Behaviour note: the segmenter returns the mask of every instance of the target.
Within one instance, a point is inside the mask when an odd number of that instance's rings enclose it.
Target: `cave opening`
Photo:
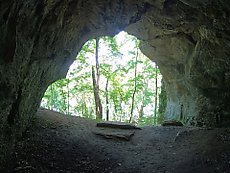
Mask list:
[[[51,84],[46,91],[41,102],[41,107],[60,112],[67,115],[77,116],[94,119],[100,119],[108,121],[113,121],[128,122],[136,124],[140,126],[146,125],[159,124],[164,120],[164,113],[166,105],[166,97],[162,101],[161,83],[163,79],[158,66],[151,60],[143,54],[139,48],[140,42],[135,36],[129,35],[126,31],[122,31],[113,37],[109,36],[103,36],[99,37],[99,41],[96,45],[96,39],[91,39],[84,44],[76,59],[70,67],[66,77]],[[100,117],[98,118],[96,113],[97,109],[94,90],[96,90],[93,81],[96,76],[98,81],[99,91],[98,93],[101,104],[102,111]],[[98,65],[99,76],[93,71],[97,71],[97,66]],[[97,64],[96,57],[96,52],[98,52],[98,64]]]
[[[228,0],[215,1],[189,0],[128,0],[122,1],[118,0],[78,1],[71,0],[65,1],[34,1],[4,1],[0,1],[0,31],[2,35],[0,42],[0,153],[0,166],[10,164],[11,169],[3,172],[27,171],[46,172],[52,169],[52,172],[117,172],[184,172],[228,172],[230,156],[229,145],[229,128],[214,128],[218,127],[230,127],[230,88],[230,39],[229,24],[230,5]],[[59,79],[64,78],[70,65],[74,60],[82,46],[87,40],[105,35],[113,35],[124,30],[140,39],[140,49],[148,57],[156,62],[164,78],[164,83],[167,94],[167,105],[165,111],[165,120],[180,120],[186,127],[146,127],[139,131],[129,133],[131,142],[124,141],[119,142],[112,140],[106,142],[91,132],[91,128],[96,129],[96,121],[86,121],[93,123],[84,128],[80,117],[68,116],[62,116],[52,111],[38,109],[43,95],[50,84]],[[25,145],[18,140],[28,132],[28,138],[24,138]],[[114,161],[110,166],[105,162],[108,158]],[[5,159],[12,153],[12,162]],[[127,136],[115,133],[118,138]],[[91,168],[104,168],[97,171]],[[105,133],[104,137],[108,139],[109,135]],[[81,153],[87,153],[85,158]],[[76,161],[76,156],[83,156],[79,157]],[[14,152],[14,148],[19,150]]]

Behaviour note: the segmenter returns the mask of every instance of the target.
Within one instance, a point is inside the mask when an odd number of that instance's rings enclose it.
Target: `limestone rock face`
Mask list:
[[[124,29],[128,25],[141,19],[142,15],[151,7],[147,2],[135,0],[120,1],[116,0],[109,1],[105,0],[94,1],[84,0],[28,0],[22,1],[4,0],[0,2],[0,31],[1,35],[0,40],[0,132],[0,157],[3,157],[13,140],[20,135],[28,126],[33,116],[40,104],[41,99],[48,86],[53,82],[65,76],[71,63],[73,62],[82,45],[89,39],[103,35],[113,35]]]
[[[229,7],[230,3],[226,1],[187,1],[165,1],[163,9],[158,12],[154,11],[149,12],[143,19],[128,27],[128,31],[135,34],[142,39],[141,49],[149,58],[157,62],[165,81],[168,100],[167,102],[166,115],[166,119],[176,119],[188,124],[199,126],[206,126],[227,125],[230,121],[230,109],[228,105],[230,100],[230,92],[229,67],[230,61],[229,57],[230,35],[228,26],[230,21],[229,18]]]
[[[65,76],[69,66],[74,60],[82,45],[89,39],[104,35],[113,35],[124,29],[142,40],[141,49],[149,58],[157,62],[165,81],[168,98],[166,113],[166,119],[177,119],[186,124],[213,126],[223,123],[229,125],[230,109],[228,105],[230,100],[230,29],[230,2],[226,0],[111,0],[99,0],[95,1],[85,0],[26,0],[22,1],[2,0],[0,4],[0,105],[0,151],[6,151],[5,147],[21,134],[29,124],[33,115],[39,106],[42,97],[46,89],[52,82]]]

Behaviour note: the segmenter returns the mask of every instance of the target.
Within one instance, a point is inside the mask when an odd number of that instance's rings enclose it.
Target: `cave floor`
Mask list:
[[[151,126],[143,127],[142,130],[133,130],[134,134],[129,141],[121,138],[105,138],[94,133],[98,128],[95,121],[76,117],[72,117],[44,109],[40,109],[37,113],[33,126],[26,131],[21,140],[17,143],[15,151],[5,166],[0,169],[0,172],[15,172],[58,173],[56,172],[70,173],[74,172],[78,173],[93,173],[97,172],[106,173],[169,173],[211,173],[213,172],[230,173],[230,128],[211,129],[188,127],[157,127]],[[107,131],[108,129],[104,128],[99,130]]]

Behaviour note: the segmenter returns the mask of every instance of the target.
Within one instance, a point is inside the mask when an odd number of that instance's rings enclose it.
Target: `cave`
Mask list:
[[[228,0],[130,0],[121,1],[117,0],[84,1],[78,0],[61,1],[41,0],[22,1],[2,0],[0,4],[1,9],[0,14],[0,30],[1,34],[0,45],[0,123],[1,130],[0,139],[0,152],[2,156],[13,147],[15,140],[20,137],[30,124],[40,104],[43,95],[47,88],[52,82],[65,77],[69,67],[75,59],[82,46],[88,40],[100,36],[108,35],[112,36],[123,30],[135,36],[141,40],[140,50],[157,64],[163,76],[167,93],[167,105],[165,115],[166,120],[179,120],[186,125],[208,127],[224,127],[230,125],[230,110],[229,106],[230,96],[230,35],[229,24],[230,4]]]

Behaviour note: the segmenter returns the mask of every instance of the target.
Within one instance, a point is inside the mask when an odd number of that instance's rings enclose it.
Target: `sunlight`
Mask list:
[[[151,123],[156,123],[157,120],[156,113],[159,102],[159,97],[158,97],[161,87],[161,81],[162,77],[154,62],[148,59],[140,50],[138,46],[139,42],[136,37],[130,35],[123,31],[113,37],[101,37],[99,40],[98,54],[100,73],[100,80],[98,84],[101,87],[99,91],[103,109],[103,114],[102,119],[128,122],[131,115],[132,122],[145,124],[146,122]],[[95,118],[95,111],[94,88],[92,78],[92,68],[95,68],[96,64],[95,59],[95,38],[85,43],[75,61],[70,67],[66,79],[58,81],[50,86],[44,96],[41,106],[70,115],[87,117],[88,118]],[[133,94],[136,97],[132,97]]]
[[[116,35],[115,38],[115,39],[120,47],[119,52],[120,50],[120,55],[115,57],[114,58],[112,62],[108,57],[109,54],[110,56],[110,52],[108,46],[105,42],[101,40],[99,49],[100,55],[100,60],[101,62],[109,64],[113,66],[116,68],[115,64],[120,64],[121,66],[125,66],[129,60],[133,58],[133,55],[130,54],[130,50],[131,51],[135,50],[135,43],[134,39],[137,39],[133,36],[129,35],[124,31],[122,31]],[[95,51],[94,53],[90,52],[87,52],[85,56],[87,57],[86,60],[89,65],[95,65]],[[70,66],[67,76],[68,79],[70,77],[70,73],[78,66],[78,63],[76,61]]]

